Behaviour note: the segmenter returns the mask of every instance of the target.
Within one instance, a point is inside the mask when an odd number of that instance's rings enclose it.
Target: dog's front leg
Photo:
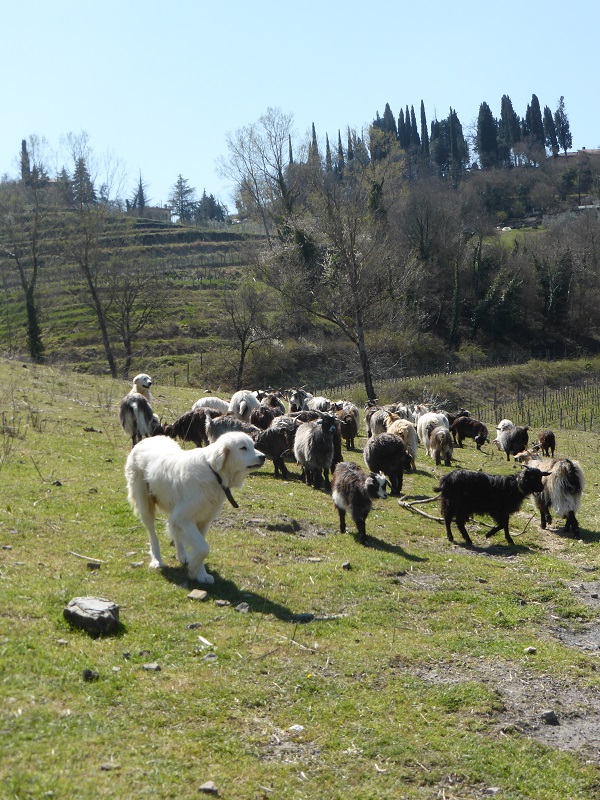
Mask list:
[[[180,516],[175,513],[171,517],[169,525],[175,539],[178,553],[180,546],[187,554],[188,572],[191,578],[201,583],[213,584],[215,579],[206,571],[204,563],[209,553],[209,546],[204,534],[192,520]]]

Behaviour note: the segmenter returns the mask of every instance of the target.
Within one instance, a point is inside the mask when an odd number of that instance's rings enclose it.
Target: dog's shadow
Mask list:
[[[206,590],[213,601],[218,600],[228,601],[234,609],[243,603],[247,604],[250,612],[270,615],[287,622],[307,622],[312,615],[301,613],[295,613],[287,607],[271,600],[266,597],[255,592],[239,588],[233,581],[223,578],[218,571],[210,570],[210,574],[214,579],[214,584],[203,584],[190,580],[185,566],[176,567],[164,566],[161,569],[161,574],[172,583],[178,586],[189,585],[189,589],[198,588]]]

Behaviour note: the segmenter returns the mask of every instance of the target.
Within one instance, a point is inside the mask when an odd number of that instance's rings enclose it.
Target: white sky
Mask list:
[[[533,93],[554,111],[563,94],[575,147],[600,148],[600,111],[598,90],[600,10],[599,0],[521,0],[502,3],[386,0],[363,4],[352,0],[254,0],[31,0],[25,3],[2,2],[0,175],[18,176],[21,140],[34,134],[47,140],[50,150],[58,152],[64,134],[86,132],[97,156],[112,152],[127,168],[126,196],[132,196],[141,172],[151,204],[164,204],[180,172],[200,194],[204,188],[234,210],[229,185],[216,174],[216,159],[226,155],[225,135],[255,121],[271,106],[293,114],[297,134],[305,136],[314,121],[319,140],[337,144],[337,129],[358,128],[368,125],[388,101],[396,119],[401,108],[413,105],[418,118],[422,98],[428,120],[445,117],[453,106],[466,132],[475,124],[480,104],[485,100],[499,117],[501,95],[508,94],[518,115],[523,116]]]

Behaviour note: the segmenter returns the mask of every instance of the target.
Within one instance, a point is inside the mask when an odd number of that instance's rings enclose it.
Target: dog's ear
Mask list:
[[[223,442],[222,442],[220,447],[218,448],[213,460],[212,468],[219,473],[223,470],[225,463],[229,454],[229,445]]]

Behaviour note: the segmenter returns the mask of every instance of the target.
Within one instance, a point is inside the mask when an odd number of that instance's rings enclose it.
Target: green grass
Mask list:
[[[341,536],[330,496],[306,487],[298,479],[275,481],[270,463],[235,494],[241,508],[227,508],[211,531],[209,569],[217,580],[203,603],[187,599],[192,583],[163,536],[164,570],[149,571],[147,534],[126,504],[123,472],[129,444],[117,421],[117,404],[128,385],[100,378],[0,361],[0,412],[4,413],[0,443],[0,687],[0,780],[6,798],[192,798],[204,782],[213,779],[222,798],[478,798],[490,787],[500,787],[499,797],[577,800],[597,796],[600,786],[597,751],[560,750],[543,738],[539,722],[540,684],[552,684],[561,716],[569,706],[561,691],[576,688],[589,698],[588,717],[600,690],[597,653],[564,645],[554,633],[598,623],[598,610],[572,588],[599,580],[598,434],[574,430],[556,431],[560,455],[577,453],[589,480],[581,513],[582,539],[575,541],[554,530],[541,531],[529,503],[512,519],[513,549],[500,538],[486,544],[483,525],[469,525],[479,550],[450,545],[440,524],[399,507],[394,498],[376,503],[366,525],[373,546],[362,547],[351,532]],[[103,596],[120,604],[120,634],[96,640],[68,626],[61,614],[69,599],[82,595]],[[197,390],[155,385],[155,410],[167,420],[181,414],[197,397]],[[405,476],[404,490],[409,497],[431,496],[442,469],[421,454],[417,474]],[[471,443],[455,453],[457,465],[504,473],[514,469],[499,452],[478,453]],[[505,690],[510,682],[535,689],[515,708]],[[83,669],[98,671],[98,681],[84,682]],[[87,557],[102,561],[100,570],[87,569]],[[160,672],[144,671],[144,664],[156,661]],[[234,611],[241,602],[249,603],[249,614]],[[423,508],[436,517],[437,503]],[[362,463],[359,451],[345,457]]]

